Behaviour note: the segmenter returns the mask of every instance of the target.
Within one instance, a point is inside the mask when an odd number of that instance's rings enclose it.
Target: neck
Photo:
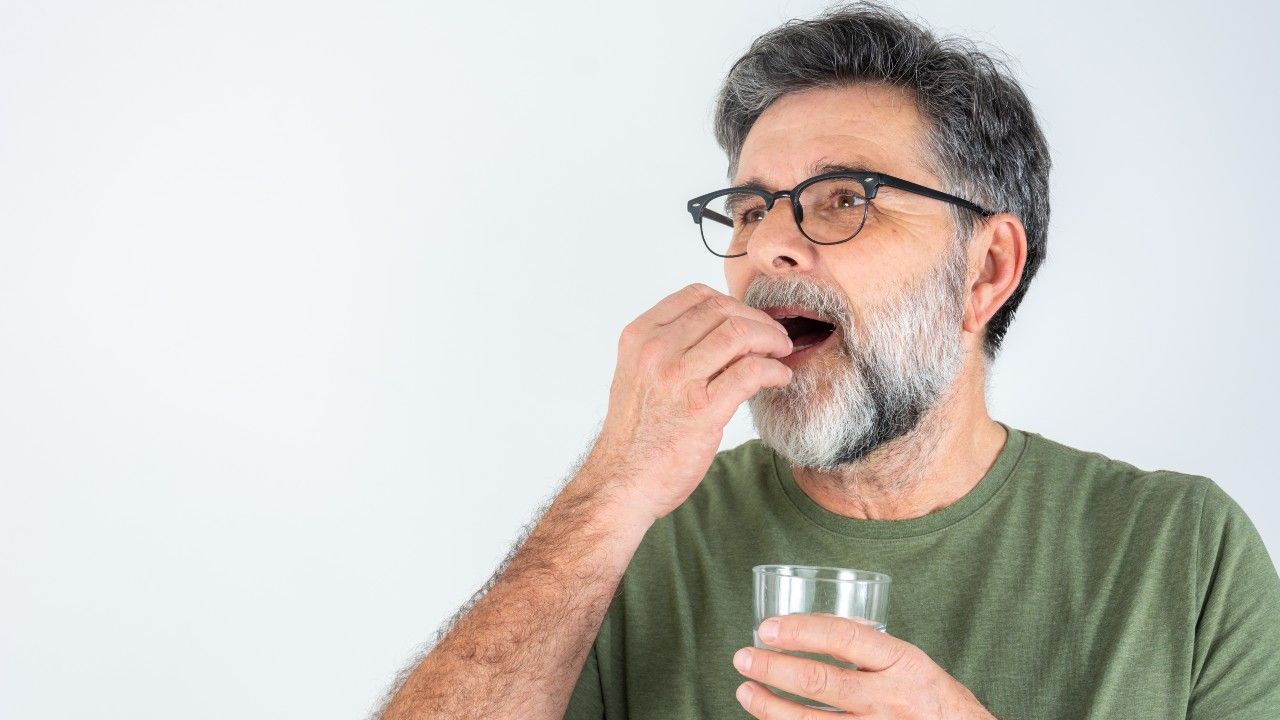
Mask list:
[[[793,465],[792,472],[798,486],[820,506],[838,515],[857,519],[898,520],[920,517],[949,506],[971,491],[991,467],[1004,445],[1008,432],[987,413],[982,376],[986,374],[969,363],[948,392],[925,416],[913,431],[878,447],[855,465],[825,474]]]

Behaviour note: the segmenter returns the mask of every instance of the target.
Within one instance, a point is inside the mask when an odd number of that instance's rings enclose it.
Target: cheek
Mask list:
[[[931,248],[914,235],[903,232],[878,234],[873,243],[869,243],[862,248],[865,256],[860,260],[865,264],[878,268],[880,274],[897,278],[913,276],[915,268],[930,267],[932,262]]]
[[[850,250],[848,255],[833,259],[833,268],[842,287],[848,290],[851,302],[862,307],[876,307],[900,294],[904,288],[917,286],[939,271],[937,248],[927,246],[910,236],[901,235],[894,237],[877,237],[874,242]]]
[[[838,265],[832,279],[844,294],[850,310],[856,315],[865,309],[880,307],[896,286],[895,276],[883,270],[883,263],[859,257],[846,260]]]
[[[747,264],[739,261],[747,260],[747,257],[733,259],[736,265],[725,264],[724,273],[728,294],[737,299],[743,299],[753,277]]]

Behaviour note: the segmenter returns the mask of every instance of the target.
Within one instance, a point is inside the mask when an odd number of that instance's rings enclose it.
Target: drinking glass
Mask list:
[[[824,614],[869,621],[878,631],[885,632],[891,578],[883,573],[835,567],[774,564],[754,566],[754,603],[753,646],[835,665],[842,668],[856,670],[857,666],[826,654],[795,651],[772,647],[760,639],[757,632],[761,622],[770,617],[797,613]],[[821,703],[768,686],[773,691],[782,697],[815,709],[840,711]]]

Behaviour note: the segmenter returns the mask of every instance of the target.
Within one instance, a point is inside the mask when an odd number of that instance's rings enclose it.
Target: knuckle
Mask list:
[[[828,667],[815,662],[807,665],[799,674],[798,683],[803,693],[810,696],[815,695],[824,695],[830,684]]]
[[[717,292],[707,298],[703,304],[714,310],[726,313],[730,311],[732,307],[732,302]]]
[[[628,347],[638,342],[642,339],[643,333],[642,329],[634,321],[624,326],[619,337],[619,347]]]
[[[887,665],[902,667],[910,672],[924,672],[932,661],[925,652],[916,647],[904,644],[896,644],[888,650]]]
[[[752,357],[743,357],[735,362],[726,369],[726,373],[728,373],[732,384],[736,386],[744,385],[748,385],[753,382],[758,382],[759,370]]]
[[[833,673],[831,690],[833,695],[842,699],[866,698],[866,687],[861,682],[860,678],[855,672],[842,669],[838,669]]]
[[[837,646],[842,649],[851,650],[857,646],[859,641],[860,625],[855,622],[852,621],[840,623],[835,633],[835,638]]]
[[[736,341],[747,336],[749,332],[749,328],[746,321],[739,316],[731,316],[721,324],[722,330],[726,337],[732,341]]]
[[[728,305],[723,297],[717,293],[713,293],[702,297],[702,300],[695,306],[695,310],[701,313],[723,313],[727,311]]]
[[[665,349],[661,341],[655,338],[650,338],[643,342],[638,349],[638,357],[642,365],[651,367],[657,365],[661,360],[665,353]]]
[[[711,405],[711,401],[707,385],[697,382],[692,382],[686,388],[684,394],[684,399],[686,407],[693,413],[704,411]]]
[[[672,362],[668,363],[654,363],[655,371],[658,382],[665,387],[669,387],[682,381],[683,377],[683,366],[678,362]]]
[[[685,287],[685,292],[691,295],[705,297],[715,294],[714,290],[706,284],[698,282],[695,282]]]
[[[666,369],[672,373],[671,378],[680,378],[693,377],[697,370],[698,355],[691,350],[686,350],[675,357]]]

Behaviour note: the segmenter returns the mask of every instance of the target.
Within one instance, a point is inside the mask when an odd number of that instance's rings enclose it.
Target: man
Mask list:
[[[1280,579],[1255,528],[1238,505],[1209,478],[1139,468],[992,420],[984,398],[989,366],[1045,252],[1050,158],[1029,101],[1001,65],[965,41],[936,38],[889,7],[863,4],[830,11],[813,22],[787,24],[759,38],[728,74],[717,109],[716,132],[730,160],[729,187],[688,201],[704,243],[723,260],[730,296],[696,284],[663,299],[623,330],[606,423],[584,462],[521,545],[417,667],[399,680],[382,718],[814,718],[826,716],[771,692],[766,685],[862,716],[892,718],[1277,718],[1280,706]],[[846,618],[797,614],[777,618],[775,647],[834,656],[857,669],[752,647],[751,566],[767,563],[825,565],[883,572],[894,578],[885,634]],[[723,428],[746,400],[761,438],[718,453]]]

